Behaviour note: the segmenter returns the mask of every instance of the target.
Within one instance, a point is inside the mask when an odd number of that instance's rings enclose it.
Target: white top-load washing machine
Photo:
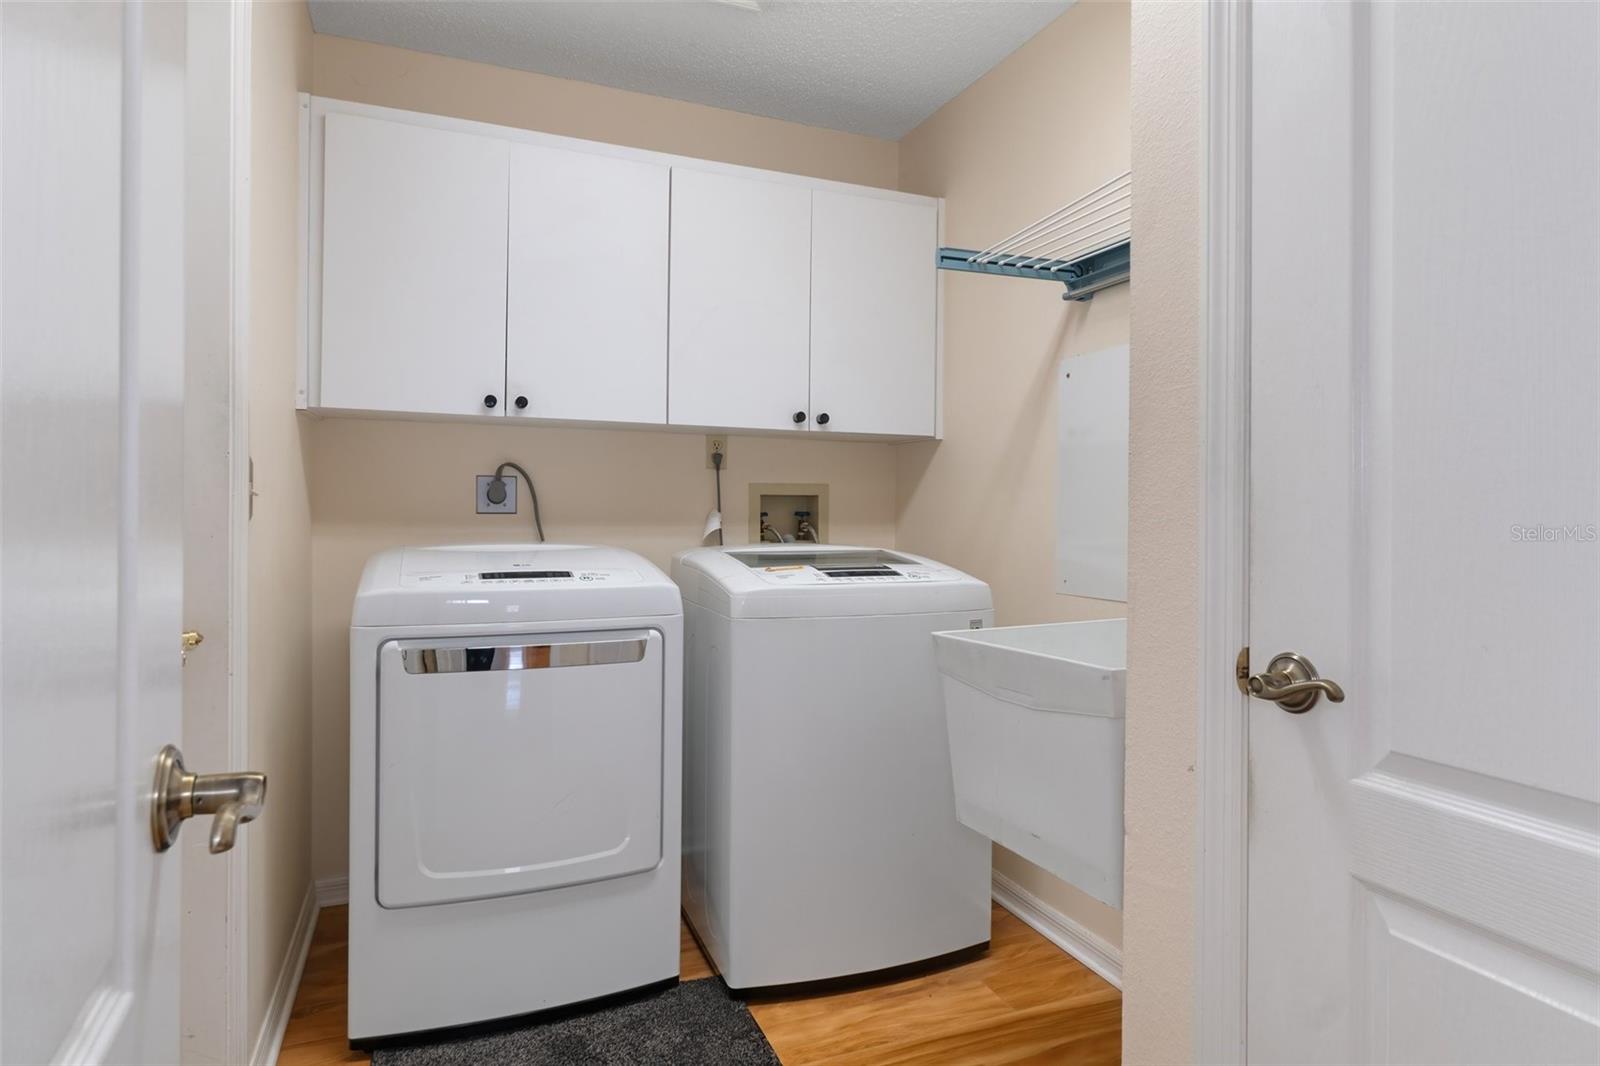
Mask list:
[[[990,939],[990,841],[957,821],[946,727],[932,632],[993,625],[991,593],[983,582],[926,558],[871,548],[766,544],[685,552],[673,564],[686,606],[684,904],[687,915],[725,981],[734,988],[781,985],[871,973],[972,948]]]
[[[351,634],[349,1036],[353,1042],[504,1017],[579,1002],[678,977],[679,968],[682,613],[678,589],[658,568],[633,553],[609,548],[541,545],[412,548],[383,552],[368,562],[356,596]]]

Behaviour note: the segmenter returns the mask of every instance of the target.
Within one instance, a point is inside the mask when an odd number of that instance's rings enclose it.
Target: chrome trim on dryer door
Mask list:
[[[624,639],[553,644],[460,647],[406,648],[401,650],[402,663],[407,674],[437,674],[625,664],[643,661],[646,650],[646,639]]]

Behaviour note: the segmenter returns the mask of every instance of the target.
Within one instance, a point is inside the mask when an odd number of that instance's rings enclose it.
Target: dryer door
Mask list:
[[[644,629],[484,638],[394,640],[379,648],[377,892],[379,905],[395,908],[533,892],[651,870],[662,858],[663,640],[658,631]]]

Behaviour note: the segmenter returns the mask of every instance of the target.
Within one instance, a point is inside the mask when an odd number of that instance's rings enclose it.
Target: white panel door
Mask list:
[[[183,381],[184,4],[0,4],[3,169],[0,173],[0,272],[4,278],[0,336],[0,704],[4,708],[0,808],[0,1062],[158,1063],[178,1061],[179,853],[156,853],[149,828],[154,758],[163,744],[179,741]]]
[[[811,413],[814,425],[827,431],[930,436],[935,432],[936,316],[938,221],[936,205],[820,190],[813,193],[813,231],[811,261]]]
[[[1279,652],[1301,652],[1347,696],[1295,715],[1266,700],[1249,701],[1248,1054],[1254,1062],[1596,1063],[1600,1056],[1600,319],[1600,7],[1590,4],[1261,3],[1252,10],[1251,667],[1260,673]]]
[[[802,186],[675,168],[672,175],[669,382],[669,422],[726,428],[805,429],[809,425],[808,388],[810,276],[811,191]]]
[[[443,414],[487,414],[504,412],[509,143],[501,140],[332,112],[325,117],[323,204],[320,403],[322,407]]]
[[[509,280],[506,337],[507,415],[517,417],[664,424],[667,416],[667,315],[669,172],[667,165],[519,144],[511,154]]]

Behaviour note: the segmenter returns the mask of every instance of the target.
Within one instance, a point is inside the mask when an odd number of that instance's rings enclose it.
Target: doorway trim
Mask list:
[[[252,47],[253,3],[234,3],[231,39],[232,162],[230,227],[231,379],[229,530],[230,540],[230,676],[229,709],[231,767],[253,766],[249,743],[249,524],[254,505],[253,465],[249,450],[251,187],[252,149]],[[249,1029],[249,861],[252,848],[248,839],[231,863],[229,889],[230,939],[228,1048],[231,1062],[245,1062],[255,1036]]]
[[[1196,873],[1195,1062],[1225,1064],[1246,1063],[1248,833],[1248,748],[1246,699],[1237,688],[1233,662],[1248,639],[1250,373],[1249,170],[1250,140],[1250,0],[1224,0],[1207,6],[1203,62],[1203,184],[1202,411],[1200,649],[1196,767],[1198,800]]]
[[[185,506],[185,534],[206,539],[204,571],[227,586],[209,599],[203,614],[208,640],[196,656],[221,655],[220,677],[200,694],[185,692],[186,726],[196,712],[205,720],[203,737],[186,730],[180,742],[196,768],[207,771],[250,766],[248,702],[248,539],[249,501],[248,347],[251,96],[251,5],[245,1],[214,4],[188,0],[186,91],[191,99],[184,150],[201,175],[185,206],[188,253],[209,271],[204,290],[187,289],[186,301],[201,300],[206,309],[200,321],[186,320],[185,360],[204,360],[210,375],[199,393],[186,396],[186,408],[199,401],[217,413],[185,424],[186,446],[218,459],[199,491],[210,494],[202,507]],[[187,960],[180,979],[185,989],[213,984],[222,990],[207,1004],[185,1004],[180,1012],[182,1056],[248,1062],[254,1035],[249,1026],[249,865],[253,836],[244,832],[235,848],[222,855],[205,855],[203,825],[187,834],[183,850],[186,860],[198,853],[216,875],[206,880],[203,898],[194,898],[195,884],[186,877],[182,920],[185,939],[193,922],[215,946]],[[209,101],[198,118],[192,111],[196,97]]]

